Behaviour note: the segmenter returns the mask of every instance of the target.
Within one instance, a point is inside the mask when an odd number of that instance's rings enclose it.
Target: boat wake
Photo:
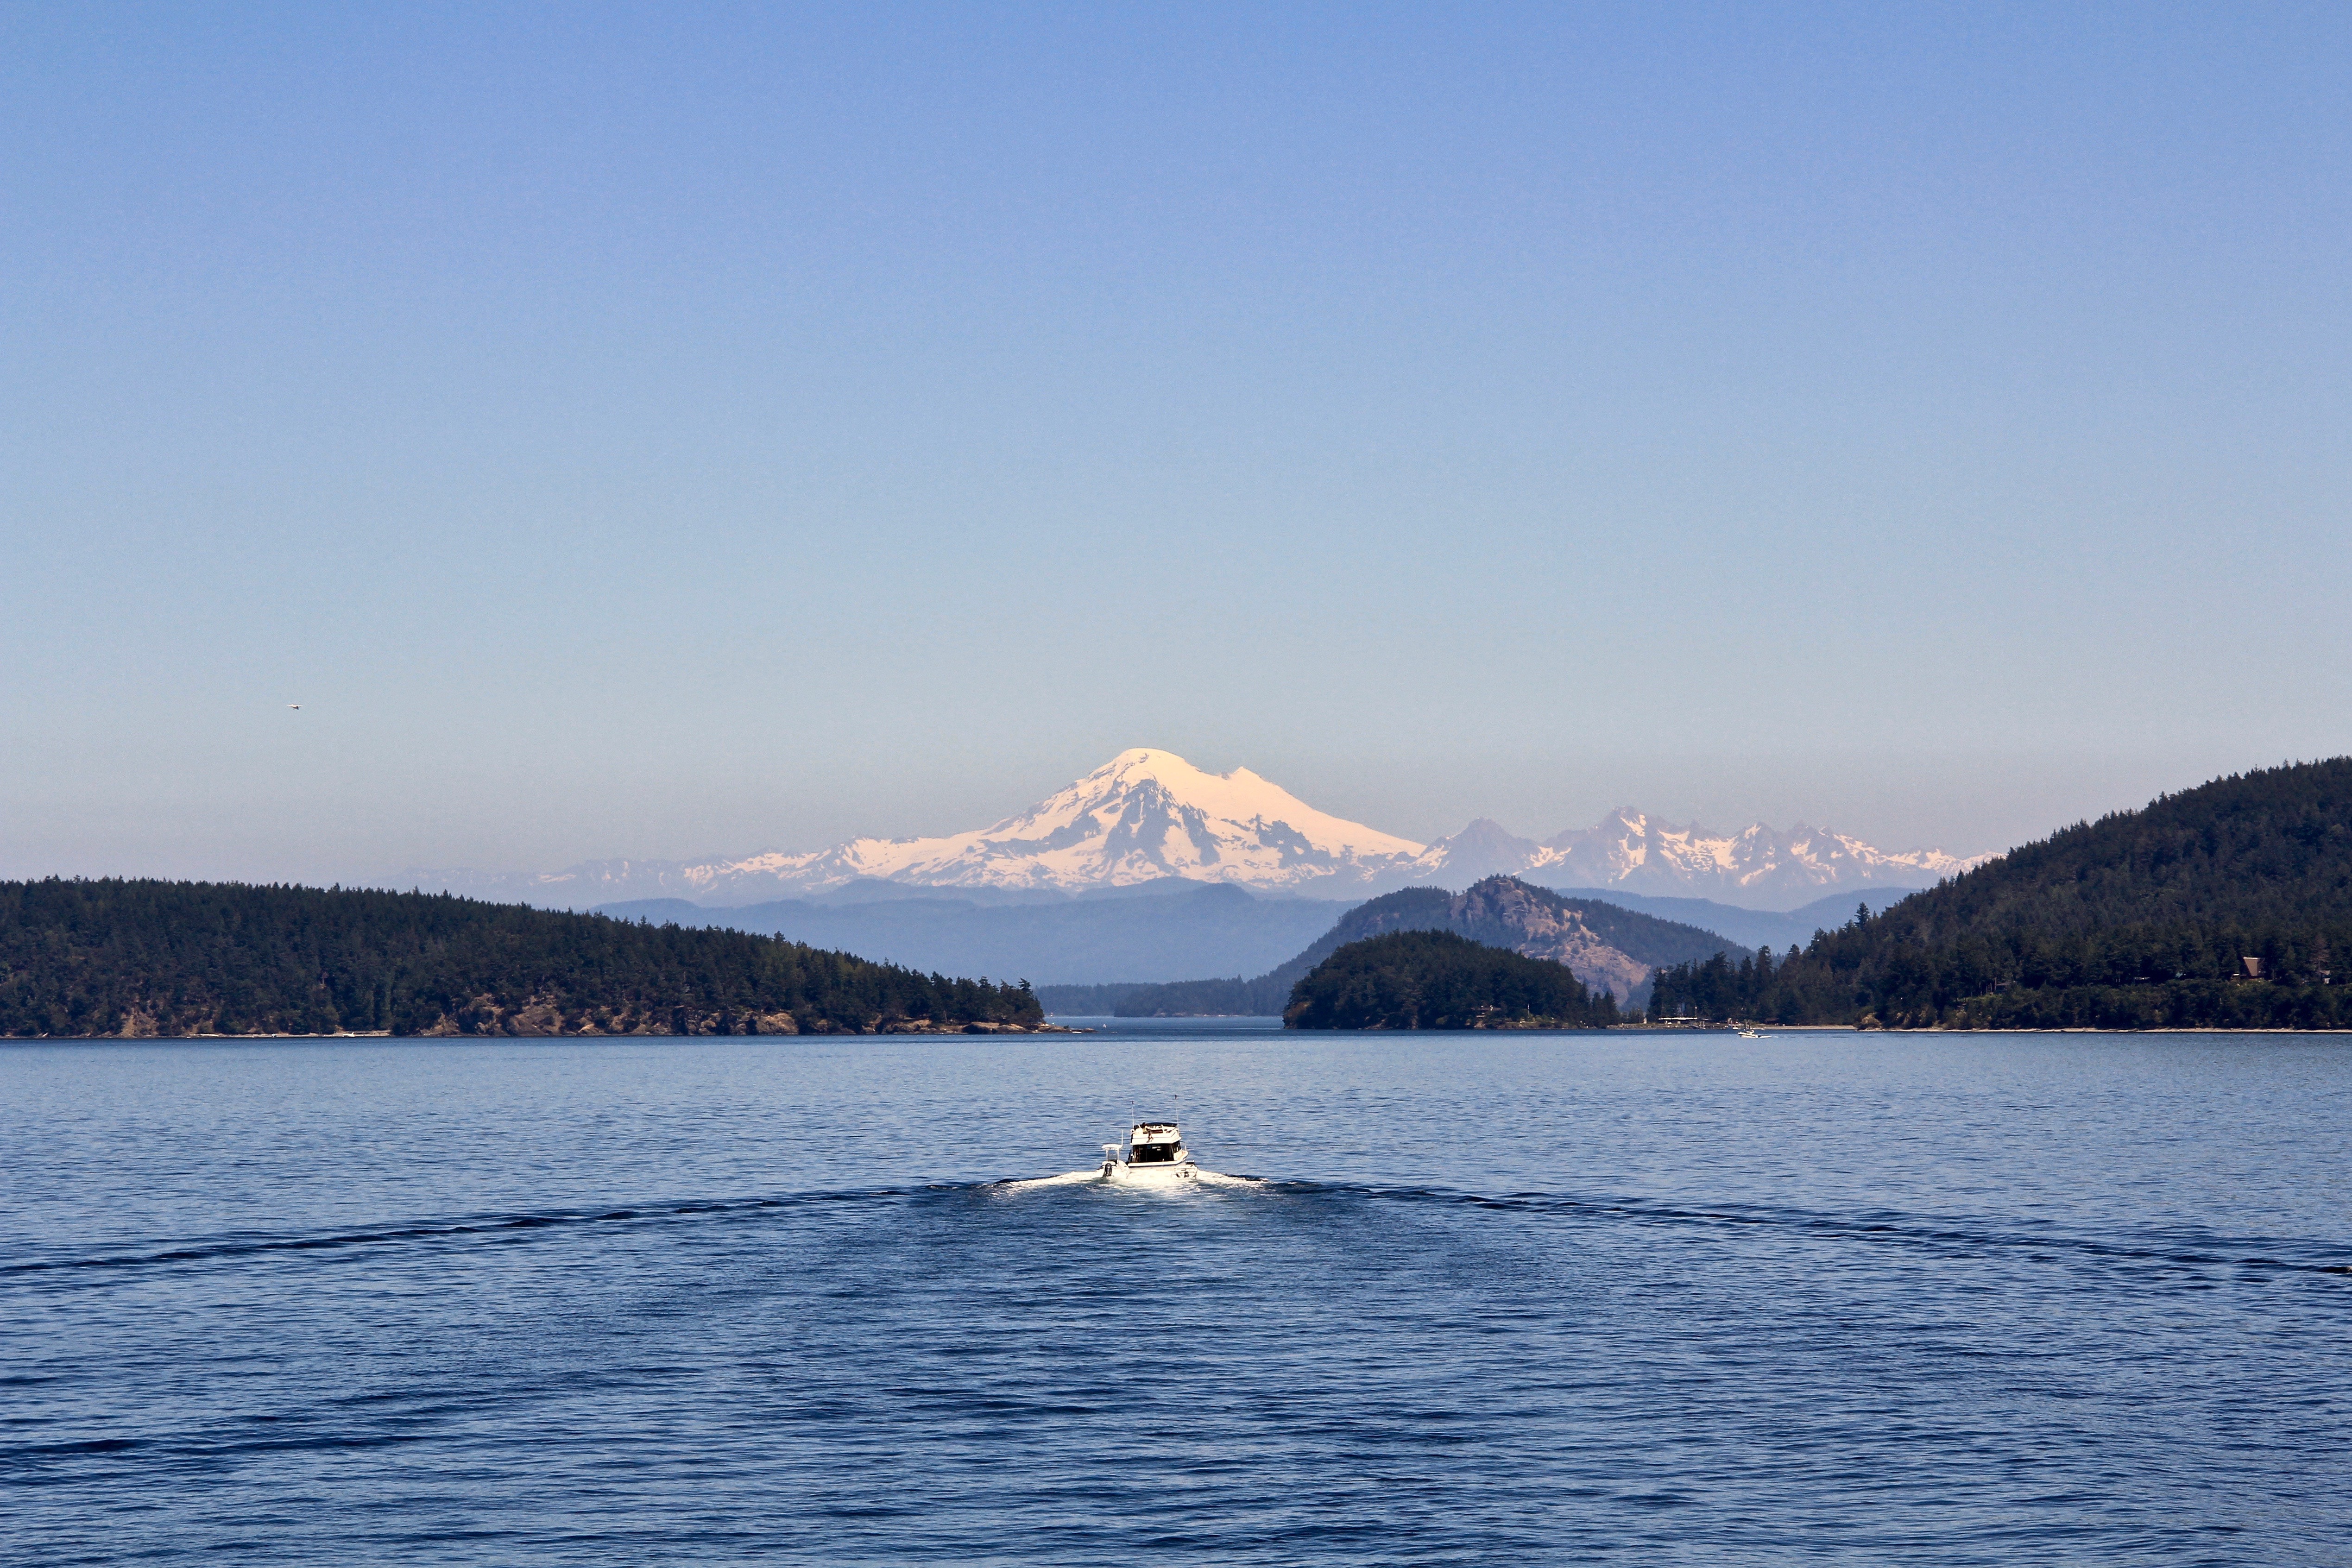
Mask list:
[[[1009,1179],[998,1184],[1002,1190],[1012,1191],[1097,1183],[1104,1180],[1097,1167],[1050,1176],[1034,1178]]]
[[[1732,1203],[1692,1204],[1631,1196],[1531,1192],[1488,1194],[1440,1187],[1275,1179],[1193,1169],[1181,1181],[1121,1181],[1095,1167],[1042,1177],[808,1190],[755,1197],[435,1217],[332,1232],[223,1235],[111,1252],[0,1260],[0,1291],[42,1278],[97,1283],[156,1269],[199,1268],[281,1257],[319,1257],[376,1248],[520,1243],[586,1228],[741,1221],[819,1206],[919,1203],[1060,1187],[1093,1186],[1174,1194],[1204,1186],[1256,1190],[1305,1201],[1363,1202],[1507,1212],[1586,1223],[1777,1232],[1841,1245],[1895,1246],[1933,1256],[1979,1258],[2006,1255],[2032,1260],[2189,1272],[2210,1281],[2216,1270],[2248,1280],[2305,1275],[2352,1280],[2352,1248],[2340,1239],[2274,1235],[2224,1235],[2187,1228],[2103,1237],[2065,1234],[2044,1224],[1885,1210],[1837,1211]]]
[[[1003,1191],[1020,1191],[1070,1186],[1118,1186],[1141,1190],[1162,1191],[1182,1191],[1182,1185],[1197,1185],[1235,1188],[1265,1187],[1272,1185],[1265,1178],[1215,1172],[1194,1167],[1188,1184],[1148,1184],[1115,1181],[1097,1167],[1045,1177],[1009,1179],[996,1185]]]

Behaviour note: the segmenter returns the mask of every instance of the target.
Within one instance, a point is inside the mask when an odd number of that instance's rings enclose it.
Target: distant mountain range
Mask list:
[[[1625,807],[1590,830],[1571,830],[1542,841],[1517,838],[1490,820],[1479,819],[1458,833],[1429,846],[1415,864],[1421,879],[1464,883],[1499,873],[1550,886],[1613,889],[1667,896],[1699,897],[1756,909],[1787,908],[1818,900],[1828,890],[1927,886],[1989,860],[1990,856],[1961,857],[1937,848],[1886,852],[1850,836],[1798,825],[1783,832],[1759,822],[1730,835],[1713,834],[1695,824],[1675,826]]]
[[[1790,909],[1837,890],[1927,885],[1982,862],[1933,848],[1887,852],[1852,837],[1800,826],[1783,832],[1758,823],[1729,836],[1664,822],[1631,809],[1544,841],[1517,838],[1486,819],[1427,846],[1319,811],[1247,769],[1212,775],[1161,749],[1134,748],[1025,810],[981,830],[938,838],[857,839],[820,851],[687,862],[603,860],[546,873],[488,873],[462,870],[409,871],[400,883],[496,900],[575,908],[654,897],[681,898],[709,907],[742,906],[872,883],[1043,901],[1177,878],[1299,896],[1358,899],[1416,883],[1463,883],[1500,873],[1543,884],[1708,899],[1754,909]]]

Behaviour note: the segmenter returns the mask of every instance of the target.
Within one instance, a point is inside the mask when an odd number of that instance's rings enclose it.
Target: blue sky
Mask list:
[[[2316,7],[271,7],[47,6],[0,11],[0,874],[129,872],[334,879],[421,864],[530,867],[961,829],[1013,810],[1131,745],[1257,770],[1324,809],[1423,839],[1481,813],[1544,835],[1626,803],[1722,827],[1802,819],[1891,843],[1991,849],[2221,771],[2352,749],[2347,552],[2352,12]]]

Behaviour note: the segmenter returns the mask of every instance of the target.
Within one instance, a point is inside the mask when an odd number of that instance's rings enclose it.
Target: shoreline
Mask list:
[[[282,1040],[393,1040],[436,1043],[457,1041],[492,1042],[508,1041],[751,1039],[831,1039],[897,1036],[971,1037],[1091,1034],[1093,1030],[1050,1024],[1033,1027],[994,1024],[975,1024],[921,1028],[900,1027],[862,1030],[803,1031],[796,1033],[682,1034],[618,1033],[586,1031],[575,1033],[481,1033],[478,1034],[423,1032],[400,1036],[389,1030],[341,1031],[328,1033],[258,1032],[254,1033],[26,1035],[0,1036],[0,1044],[50,1042],[109,1042],[119,1043]]]

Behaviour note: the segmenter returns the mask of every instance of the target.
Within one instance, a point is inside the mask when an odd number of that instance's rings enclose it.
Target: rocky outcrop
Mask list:
[[[1494,876],[1476,883],[1451,901],[1449,928],[1475,940],[1564,965],[1588,985],[1608,990],[1622,1008],[1627,1004],[1634,989],[1647,982],[1654,968],[1607,942],[1592,930],[1583,913],[1549,894],[1506,876]]]
[[[452,1013],[445,1013],[417,1033],[427,1037],[600,1038],[623,1036],[667,1037],[685,1035],[791,1035],[802,1032],[792,1013],[698,1009],[688,1008],[562,1008],[550,997],[533,997],[519,1006],[503,1006],[487,994]]]
[[[1457,895],[1433,889],[1365,905],[1337,932],[1350,941],[1392,930],[1444,929],[1484,944],[1565,965],[1589,986],[1607,989],[1622,1008],[1649,978],[1654,967],[1600,937],[1581,911],[1548,891],[1500,875],[1486,878]]]
[[[936,1023],[928,1019],[874,1019],[859,1028],[821,1018],[811,1019],[804,1030],[791,1013],[673,1009],[563,1010],[548,998],[535,998],[519,1008],[502,1008],[488,996],[454,1014],[446,1014],[420,1034],[431,1037],[581,1038],[856,1034],[976,1035],[1085,1032],[1055,1025],[984,1021]]]

